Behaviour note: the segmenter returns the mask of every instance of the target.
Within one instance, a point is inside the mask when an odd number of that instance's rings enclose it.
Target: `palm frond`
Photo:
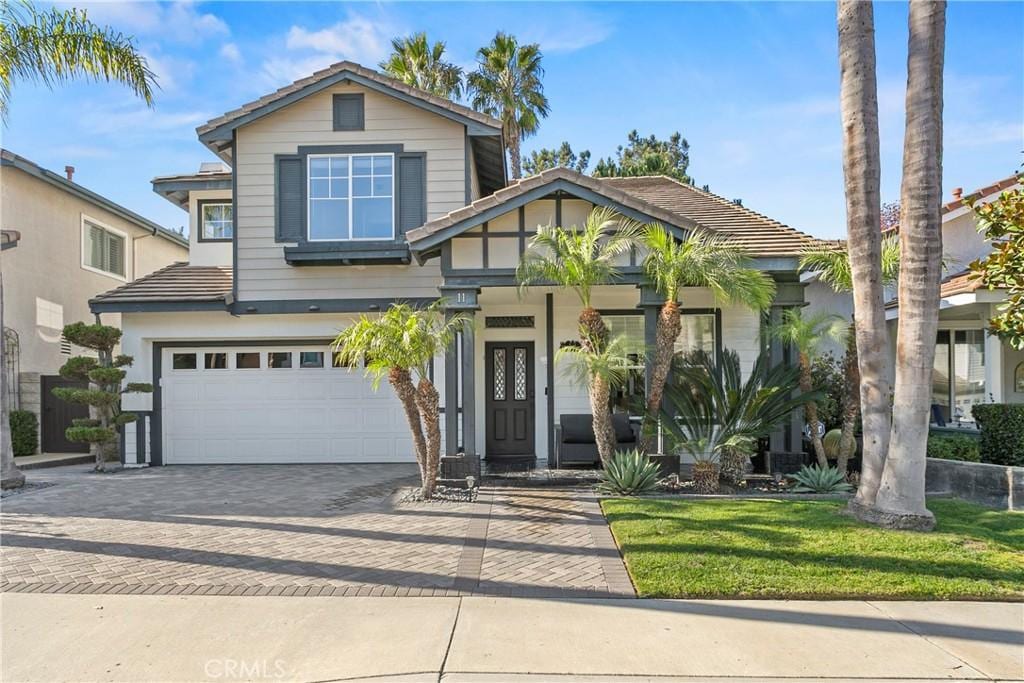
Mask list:
[[[844,342],[849,329],[849,322],[837,315],[824,311],[804,315],[799,309],[788,309],[783,312],[782,322],[771,330],[771,335],[782,342],[795,346],[802,354],[815,355],[826,341]]]
[[[595,377],[603,379],[613,388],[621,387],[625,382],[632,362],[628,356],[629,348],[624,337],[620,335],[612,338],[605,345],[593,344],[598,350],[590,350],[574,344],[563,346],[556,351],[555,362],[563,364],[563,372],[577,388],[589,388]]]
[[[853,288],[853,274],[848,252],[845,248],[821,247],[808,250],[802,254],[799,265],[800,270],[806,272],[817,272],[821,281],[837,292],[851,292]],[[892,233],[883,237],[881,245],[881,275],[883,287],[892,287],[898,283],[900,268],[900,251],[899,234]]]

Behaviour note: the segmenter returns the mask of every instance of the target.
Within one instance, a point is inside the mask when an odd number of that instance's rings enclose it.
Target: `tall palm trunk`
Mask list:
[[[616,439],[609,406],[610,384],[605,378],[593,376],[590,383],[589,394],[593,420],[593,428],[595,439],[602,465],[606,467],[614,455],[616,446]]]
[[[410,374],[408,370],[394,366],[389,372],[388,379],[403,407],[412,436],[416,458],[423,484],[421,491],[424,497],[432,496],[432,491],[426,484],[428,478],[426,442],[422,428],[420,411],[417,404],[417,393]]]
[[[510,158],[512,179],[516,180],[521,178],[521,142],[519,130],[511,126],[506,137]]]
[[[890,431],[888,336],[885,317],[881,262],[879,133],[872,2],[860,0],[838,0],[838,26],[841,79],[841,109],[843,128],[843,159],[847,213],[848,248],[852,274],[854,310],[857,324],[855,331],[861,381],[860,395],[863,431],[862,477],[858,491],[850,506],[852,511],[858,514],[874,505],[887,451]]]
[[[424,468],[427,475],[422,479],[423,485],[422,491],[424,498],[432,497],[435,490],[439,467],[441,440],[439,394],[432,382],[425,378],[421,378],[418,384],[416,392],[416,402],[425,430],[425,449]]]
[[[604,348],[609,339],[609,331],[599,312],[592,307],[588,306],[581,311],[578,319],[581,347],[590,352],[596,352]]]
[[[901,272],[898,289],[900,317],[897,335],[897,355],[892,433],[889,452],[876,501],[877,521],[886,526],[927,530],[934,528],[934,517],[925,506],[925,459],[932,391],[932,376],[937,333],[942,256],[941,221],[942,119],[942,73],[944,57],[945,3],[931,0],[911,0],[909,14],[909,37],[903,181],[901,191]]]
[[[657,446],[654,442],[656,438],[656,417],[660,411],[666,381],[671,370],[676,341],[681,333],[681,323],[679,303],[673,299],[665,302],[659,313],[656,325],[656,339],[651,372],[651,385],[648,390],[642,449],[649,454]]]
[[[807,401],[804,405],[805,416],[810,432],[809,438],[813,447],[818,465],[823,469],[828,467],[828,462],[821,436],[819,432],[819,421],[817,405],[816,401]],[[800,378],[799,383],[802,392],[809,393],[814,389],[811,368],[810,356],[802,351],[799,355]]]
[[[13,446],[10,431],[7,379],[7,368],[5,354],[6,350],[3,332],[3,290],[2,273],[0,273],[0,488],[5,489],[19,488],[25,483],[25,477],[15,463],[13,453]]]
[[[856,340],[851,327],[851,333],[847,338],[847,349],[843,361],[843,371],[844,379],[841,434],[837,464],[837,468],[846,475],[850,458],[855,454],[856,448],[855,430],[857,418],[860,414],[859,390],[860,384],[860,378],[857,353]]]

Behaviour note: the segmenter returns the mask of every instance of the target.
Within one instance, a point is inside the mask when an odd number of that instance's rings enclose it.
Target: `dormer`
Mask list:
[[[152,182],[154,191],[189,214],[189,264],[199,266],[232,265],[232,243],[235,233],[231,170],[222,162],[203,162],[197,173],[191,174],[157,177]]]

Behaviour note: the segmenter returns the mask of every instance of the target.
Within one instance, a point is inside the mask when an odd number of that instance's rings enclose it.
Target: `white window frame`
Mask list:
[[[308,154],[306,160],[306,178],[305,182],[306,200],[306,238],[308,242],[359,242],[392,241],[396,238],[397,229],[396,202],[396,187],[397,161],[396,154],[389,152],[357,152],[353,153],[338,153]],[[354,204],[354,198],[352,194],[352,158],[357,156],[387,156],[391,158],[392,171],[391,176],[391,198],[392,230],[390,236],[384,237],[352,237]],[[321,238],[315,239],[310,236],[312,208],[311,183],[313,179],[310,174],[311,160],[321,158],[341,158],[346,157],[349,162],[348,185],[348,228],[349,236],[344,238]],[[371,176],[371,192],[372,188],[372,174]]]
[[[234,238],[234,230],[235,224],[233,206],[233,200],[197,199],[198,217],[198,229],[197,242],[231,242]],[[205,221],[204,210],[208,207],[213,206],[227,206],[232,208],[231,233],[231,237],[207,237],[205,234]]]
[[[130,235],[103,222],[82,213],[81,218],[80,241],[81,267],[85,270],[112,278],[122,282],[128,282],[132,276],[129,255],[133,249]],[[121,275],[89,265],[87,261],[86,248],[86,231],[89,224],[123,238],[124,242],[124,268],[125,274]]]

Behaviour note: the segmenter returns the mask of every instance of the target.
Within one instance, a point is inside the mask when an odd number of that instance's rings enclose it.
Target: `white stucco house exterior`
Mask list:
[[[553,359],[560,344],[575,338],[579,305],[573,294],[541,285],[519,293],[513,272],[531,236],[540,225],[579,226],[596,204],[645,222],[659,221],[680,236],[698,226],[726,234],[747,247],[756,265],[777,281],[777,299],[767,313],[716,302],[709,291],[694,289],[683,293],[684,332],[679,348],[735,349],[748,368],[762,351],[784,363],[791,351],[763,340],[762,328],[787,308],[806,304],[797,266],[799,254],[819,240],[725,199],[664,177],[597,179],[560,168],[512,183],[506,178],[501,122],[460,105],[407,86],[357,64],[343,61],[198,127],[199,140],[229,167],[154,179],[154,190],[190,213],[190,259],[93,298],[92,309],[101,315],[120,314],[126,352],[136,357],[129,380],[155,383],[153,395],[128,395],[125,406],[144,417],[126,437],[125,464],[380,462],[413,460],[404,414],[385,382],[376,392],[359,368],[335,367],[328,343],[356,316],[382,310],[396,301],[423,303],[443,297],[448,309],[468,314],[474,323],[433,367],[445,414],[445,452],[550,462],[559,415],[590,412],[584,391],[571,385]],[[657,305],[634,253],[623,258],[621,280],[598,290],[595,303],[615,332],[625,334],[637,350],[636,389],[645,374],[644,349],[653,336]],[[773,437],[773,450],[799,450],[799,420]]]

